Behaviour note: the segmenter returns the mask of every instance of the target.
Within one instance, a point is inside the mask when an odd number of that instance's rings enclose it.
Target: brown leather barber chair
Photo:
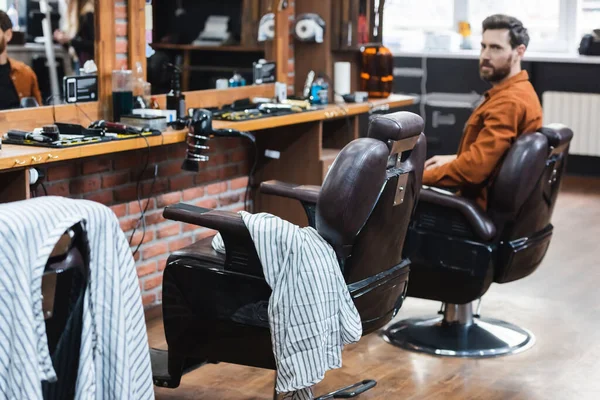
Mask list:
[[[393,324],[385,331],[384,338],[393,344],[406,349],[438,355],[464,357],[487,357],[514,353],[529,348],[534,342],[534,336],[527,330],[506,322],[478,316],[479,312],[473,313],[472,303],[484,295],[492,283],[507,283],[524,278],[533,273],[542,261],[549,246],[553,230],[551,219],[566,163],[569,145],[573,134],[571,130],[561,125],[550,125],[535,133],[522,135],[516,140],[503,161],[489,194],[487,213],[469,200],[450,193],[430,188],[421,191],[419,203],[404,246],[405,254],[412,261],[408,296],[443,302],[443,316],[410,319]]]
[[[42,303],[49,351],[57,377],[57,382],[42,382],[42,392],[44,400],[57,399],[75,399],[75,393],[80,351],[84,300],[88,279],[89,256],[86,236],[81,224],[76,224],[63,235],[55,246],[46,265],[42,280]]]
[[[364,335],[384,327],[402,306],[409,272],[409,260],[402,256],[402,248],[410,218],[414,210],[421,181],[426,150],[422,119],[414,114],[398,113],[378,119],[371,124],[371,129],[377,129],[382,139],[363,138],[352,141],[339,153],[320,190],[275,182],[262,183],[261,191],[311,202],[315,205],[314,221],[318,233],[329,242],[335,251],[349,291],[361,317]],[[183,373],[203,363],[225,362],[276,370],[266,308],[272,291],[264,279],[263,270],[250,235],[240,215],[232,212],[206,209],[184,204],[178,204],[164,209],[165,218],[215,229],[221,233],[226,247],[225,256],[215,252],[211,246],[212,237],[200,241],[169,256],[163,279],[163,318],[168,351],[152,350],[153,370],[156,385],[173,388],[178,387]],[[347,390],[344,397],[351,397]]]

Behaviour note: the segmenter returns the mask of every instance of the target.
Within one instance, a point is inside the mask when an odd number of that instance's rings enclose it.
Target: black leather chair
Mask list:
[[[42,306],[45,322],[48,347],[57,378],[55,382],[42,381],[42,391],[44,400],[73,399],[75,394],[79,361],[83,320],[83,307],[89,272],[89,252],[86,234],[81,224],[76,224],[65,233],[54,247],[46,266],[42,279]]]
[[[426,149],[422,119],[414,114],[399,113],[371,123],[381,140],[363,138],[355,140],[341,150],[319,190],[310,187],[273,182],[263,183],[264,191],[313,203],[315,225],[318,233],[330,243],[335,251],[350,293],[361,317],[364,336],[388,324],[402,305],[409,272],[409,260],[402,257],[402,247],[410,219],[414,211],[421,182]],[[267,308],[271,290],[264,278],[262,267],[247,229],[239,214],[226,211],[204,209],[185,204],[178,204],[164,209],[165,218],[217,229],[222,235],[226,249],[225,255],[215,252],[211,246],[212,237],[202,240],[169,256],[163,279],[163,318],[168,352],[152,350],[153,372],[156,386],[178,388],[182,373],[203,363],[225,362],[276,370],[268,321]]]
[[[408,296],[443,302],[443,317],[409,319],[394,324],[385,331],[384,338],[393,344],[407,349],[439,355],[466,357],[486,357],[519,352],[533,345],[535,337],[528,331],[508,323],[473,314],[472,302],[482,297],[493,283],[507,283],[524,278],[533,273],[542,261],[549,246],[553,230],[551,219],[566,163],[572,131],[564,126],[555,124],[542,128],[540,132],[520,135],[507,154],[490,189],[487,213],[471,201],[453,194],[432,188],[422,189],[418,206],[404,246],[405,254],[412,261]]]

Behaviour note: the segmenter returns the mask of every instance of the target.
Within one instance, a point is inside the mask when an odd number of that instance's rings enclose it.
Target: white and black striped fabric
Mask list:
[[[54,381],[56,377],[48,350],[44,319],[42,313],[41,283],[45,265],[51,252],[59,237],[69,228],[81,221],[87,234],[90,253],[90,275],[84,299],[82,333],[75,399],[153,399],[154,395],[148,341],[138,280],[130,248],[116,217],[109,208],[95,202],[49,196],[0,205],[0,345],[0,399],[42,399],[42,380]]]
[[[322,380],[326,371],[343,366],[341,354],[344,345],[358,341],[362,334],[361,319],[349,293],[334,251],[330,245],[311,227],[301,228],[278,217],[265,213],[252,214],[241,211],[241,216],[249,231],[262,264],[266,280],[272,290],[268,310],[269,320],[277,369],[276,389],[278,393],[294,392],[294,399],[312,399],[311,387]],[[224,252],[222,237],[218,233],[213,240],[213,247],[217,251]]]

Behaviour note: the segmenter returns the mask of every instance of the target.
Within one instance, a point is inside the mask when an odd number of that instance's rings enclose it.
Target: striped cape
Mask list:
[[[252,214],[241,211],[241,216],[249,231],[262,264],[266,280],[272,290],[268,311],[273,348],[277,369],[276,389],[278,393],[297,392],[293,399],[312,398],[310,387],[321,381],[326,371],[342,367],[341,353],[344,345],[358,341],[362,334],[361,320],[347,288],[334,251],[330,245],[311,227],[301,228],[278,217],[265,213]],[[217,251],[224,252],[222,237],[218,233],[213,240],[213,247]]]
[[[90,277],[84,300],[82,333],[76,393],[76,399],[153,399],[154,395],[148,341],[138,280],[130,248],[116,217],[109,208],[95,202],[50,196],[0,205],[0,269],[2,276],[0,280],[0,399],[42,399],[42,380],[55,381],[56,376],[49,353],[42,310],[41,283],[46,262],[59,237],[74,224],[83,221],[90,247]]]

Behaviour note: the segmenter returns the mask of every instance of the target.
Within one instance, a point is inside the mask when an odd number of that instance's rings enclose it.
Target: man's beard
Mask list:
[[[6,47],[6,38],[4,37],[3,36],[1,40],[0,38],[0,54],[1,54],[5,51]]]
[[[481,79],[489,82],[494,83],[501,81],[509,75],[511,71],[512,59],[512,54],[505,64],[499,67],[494,67],[490,64],[486,63],[480,63],[480,75]],[[484,75],[481,68],[483,65],[492,69],[492,73],[488,75]]]

